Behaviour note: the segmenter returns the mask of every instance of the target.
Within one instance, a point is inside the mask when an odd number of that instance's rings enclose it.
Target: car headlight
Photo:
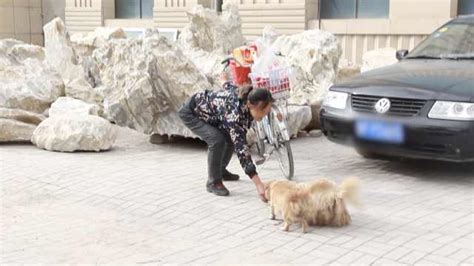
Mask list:
[[[445,101],[436,101],[430,111],[428,115],[429,118],[438,119],[451,120],[455,120],[474,121],[474,103],[453,102]]]
[[[329,91],[323,102],[323,106],[328,107],[339,109],[345,109],[347,104],[348,93],[332,91]]]

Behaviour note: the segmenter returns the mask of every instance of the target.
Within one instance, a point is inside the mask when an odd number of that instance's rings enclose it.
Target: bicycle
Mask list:
[[[291,68],[279,68],[260,73],[252,73],[248,74],[252,84],[256,88],[262,88],[270,91],[275,101],[272,106],[271,111],[262,121],[253,123],[253,129],[256,133],[257,137],[257,152],[262,159],[257,161],[257,165],[262,165],[269,159],[274,152],[276,152],[280,168],[284,176],[290,181],[294,175],[294,161],[290,141],[290,136],[288,128],[287,115],[288,117],[287,100],[290,95],[290,82]],[[235,58],[230,57],[221,62],[226,65],[223,70],[225,71],[232,61],[237,65],[243,66]],[[238,79],[233,76],[232,80]]]

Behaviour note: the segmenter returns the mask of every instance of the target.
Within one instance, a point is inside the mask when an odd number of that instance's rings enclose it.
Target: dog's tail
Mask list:
[[[337,196],[342,199],[346,200],[355,206],[360,207],[361,204],[359,198],[360,182],[359,178],[355,177],[350,177],[343,180],[343,182],[339,185]]]
[[[308,187],[311,194],[314,194],[324,192],[331,190],[331,191],[334,189],[335,185],[335,183],[329,180],[325,179],[321,179],[312,182],[308,184]]]

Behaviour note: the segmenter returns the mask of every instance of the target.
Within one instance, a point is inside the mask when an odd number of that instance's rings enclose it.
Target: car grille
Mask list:
[[[426,100],[411,99],[399,98],[387,98],[391,101],[391,106],[389,110],[386,114],[390,115],[399,116],[413,116],[417,115],[424,106],[426,104]],[[378,100],[384,98],[379,96],[359,95],[352,95],[351,98],[352,109],[357,112],[376,113],[375,109],[374,107]]]

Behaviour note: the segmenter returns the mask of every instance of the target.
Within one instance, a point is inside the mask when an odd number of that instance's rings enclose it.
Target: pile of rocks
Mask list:
[[[42,148],[55,151],[96,151],[110,149],[115,139],[116,130],[109,121],[98,116],[102,113],[102,96],[85,80],[83,67],[78,63],[76,54],[71,45],[63,23],[60,19],[55,19],[44,27],[45,37],[45,48],[28,44],[15,40],[5,39],[0,41],[0,107],[0,142],[23,141],[30,141]]]
[[[45,47],[33,46],[14,40],[0,40],[0,130],[0,141],[31,141],[39,147],[50,150],[61,151],[87,150],[94,151],[111,149],[116,137],[116,125],[129,127],[146,134],[173,135],[195,137],[182,123],[177,115],[177,111],[185,100],[194,93],[206,89],[220,89],[217,81],[223,67],[220,63],[232,49],[244,44],[237,7],[231,4],[226,4],[222,15],[218,16],[215,12],[198,6],[188,13],[189,23],[182,31],[178,42],[172,42],[159,36],[156,31],[150,30],[143,36],[136,38],[126,38],[122,29],[99,28],[88,34],[76,34],[70,37],[61,18],[56,18],[44,27]],[[295,78],[292,82],[293,91],[289,100],[289,125],[294,136],[302,129],[308,130],[317,128],[317,112],[327,89],[335,81],[341,49],[335,36],[327,32],[317,30],[307,31],[291,36],[280,35],[270,28],[266,28],[261,41],[268,47],[283,54],[288,65],[294,68]]]

